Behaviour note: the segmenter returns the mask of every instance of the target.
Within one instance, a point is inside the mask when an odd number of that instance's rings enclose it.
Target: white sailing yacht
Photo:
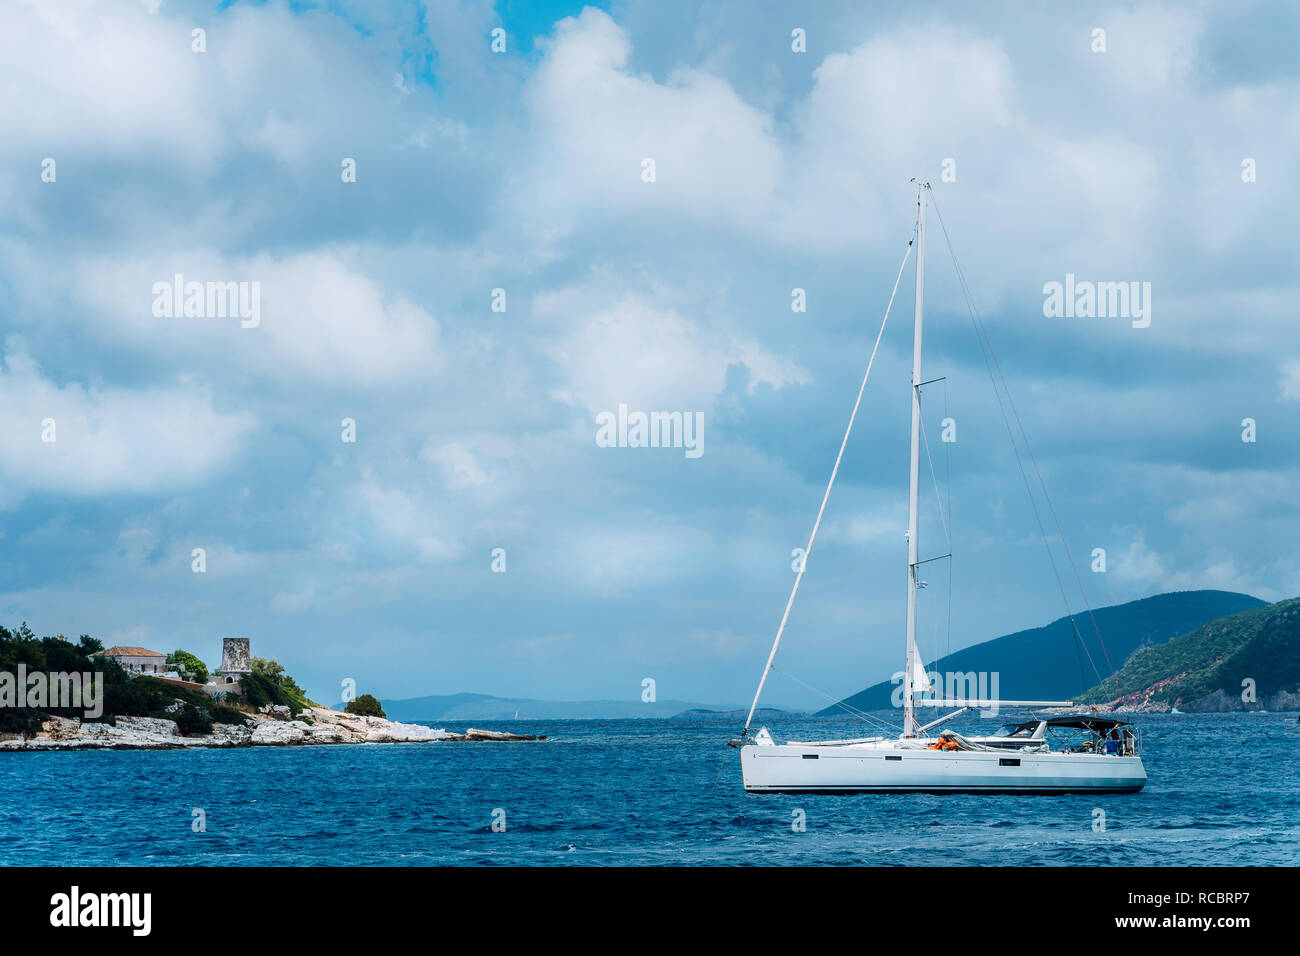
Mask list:
[[[981,708],[1070,708],[1071,701],[1017,701],[934,697],[916,641],[918,542],[918,498],[921,430],[922,330],[926,206],[929,200],[929,183],[919,183],[915,241],[916,264],[907,563],[906,660],[903,682],[903,726],[901,736],[777,743],[765,726],[751,734],[754,714],[781,641],[849,437],[884,328],[878,337],[800,568],[740,739],[731,742],[739,747],[744,787],[749,792],[993,792],[997,793],[1128,792],[1141,790],[1146,781],[1137,732],[1124,721],[1091,713],[1027,719],[991,736],[967,736],[936,728],[962,714]],[[917,719],[917,707],[949,708],[953,711],[922,726]],[[1073,737],[1068,745],[1058,740],[1063,734]]]

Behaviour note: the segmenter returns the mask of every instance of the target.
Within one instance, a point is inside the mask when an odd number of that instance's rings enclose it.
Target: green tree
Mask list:
[[[207,665],[195,655],[182,649],[177,649],[167,656],[166,660],[169,665],[174,665],[182,678],[199,683],[206,683],[209,676]]]
[[[250,666],[253,673],[264,677],[298,697],[306,699],[305,693],[287,673],[282,665],[276,661],[253,656],[250,662]]]
[[[277,661],[254,656],[250,660],[251,669],[253,673],[267,677],[279,684],[286,671]]]
[[[347,704],[344,712],[364,716],[372,716],[386,719],[386,715],[378,699],[369,694],[362,694]]]
[[[89,656],[94,653],[103,651],[104,647],[102,642],[88,635],[82,634],[79,639],[79,648],[84,655]]]
[[[104,678],[103,721],[113,724],[118,716],[137,716],[176,720],[185,734],[204,733],[214,723],[245,723],[245,715],[200,693],[188,690],[173,683],[146,676],[131,676],[114,661],[88,656],[102,645],[85,635],[77,645],[59,636],[38,639],[24,624],[15,630],[0,626],[0,672],[13,672],[20,663],[30,671],[80,672],[93,671]],[[36,733],[42,721],[52,716],[84,717],[80,708],[34,708],[0,707],[0,731]],[[179,710],[173,709],[177,698],[184,703]]]

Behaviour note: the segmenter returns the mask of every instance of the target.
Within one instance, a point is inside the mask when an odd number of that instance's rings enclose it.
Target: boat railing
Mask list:
[[[1141,733],[1139,728],[1133,727],[1124,729],[1122,743],[1122,751],[1124,755],[1140,756],[1141,751]]]
[[[1139,756],[1141,751],[1140,736],[1140,730],[1134,727],[1127,727],[1122,730],[1119,741],[1109,740],[1103,736],[1099,738],[1094,745],[1095,752],[1118,756]],[[1109,748],[1109,743],[1117,743],[1118,747],[1112,752]]]
[[[1081,752],[1112,756],[1141,756],[1141,734],[1139,729],[1135,727],[1126,727],[1122,732],[1119,741],[1110,740],[1105,733],[1094,733],[1077,748]],[[1109,745],[1113,743],[1119,744],[1115,751],[1111,751]],[[1065,752],[1070,752],[1071,748],[1067,748]]]

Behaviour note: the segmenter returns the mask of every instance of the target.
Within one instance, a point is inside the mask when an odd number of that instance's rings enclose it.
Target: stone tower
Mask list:
[[[232,683],[238,681],[241,676],[251,673],[250,638],[223,638],[222,662],[218,674],[224,683]]]

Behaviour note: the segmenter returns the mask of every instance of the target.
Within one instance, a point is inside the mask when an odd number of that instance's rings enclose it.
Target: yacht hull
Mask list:
[[[751,745],[740,748],[744,787],[748,792],[791,793],[919,792],[934,793],[1096,793],[1140,791],[1147,781],[1141,757],[1052,752],[1045,753],[911,750],[852,745],[838,746],[809,746],[789,744],[766,746]]]

